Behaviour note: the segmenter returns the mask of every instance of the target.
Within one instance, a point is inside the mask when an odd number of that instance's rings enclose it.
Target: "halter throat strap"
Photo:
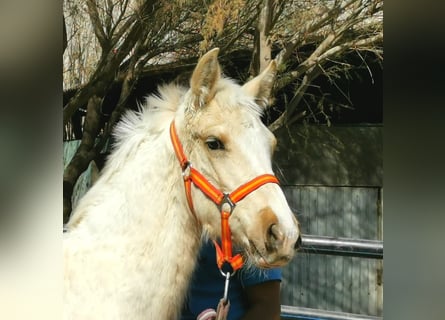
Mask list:
[[[195,169],[187,158],[177,134],[174,121],[172,121],[170,127],[170,135],[173,147],[177,158],[180,164],[184,181],[187,201],[190,209],[195,219],[199,222],[194,209],[191,193],[191,186],[192,182],[198,188],[210,199],[215,203],[221,213],[221,247],[214,241],[217,254],[217,263],[220,270],[226,262],[232,267],[233,272],[241,268],[243,264],[242,258],[240,254],[232,256],[232,246],[231,233],[228,220],[236,205],[236,203],[240,201],[249,194],[265,184],[270,183],[279,183],[276,177],[270,174],[265,174],[258,176],[239,187],[230,193],[224,193],[217,188],[206,179],[199,171]]]

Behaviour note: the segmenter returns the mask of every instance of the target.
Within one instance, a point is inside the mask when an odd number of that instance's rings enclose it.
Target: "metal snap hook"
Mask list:
[[[225,276],[226,277],[225,282],[224,292],[223,299],[225,302],[228,301],[228,291],[231,274],[229,273],[231,272],[227,272]]]

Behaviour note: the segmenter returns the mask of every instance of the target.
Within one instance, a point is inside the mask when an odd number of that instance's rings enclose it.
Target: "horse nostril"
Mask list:
[[[301,236],[299,236],[294,246],[295,251],[296,250],[300,248],[302,244],[302,240]]]
[[[283,235],[279,228],[276,224],[272,224],[269,228],[268,232],[270,237],[272,241],[279,242],[277,241],[282,241]]]
[[[282,244],[284,240],[284,236],[278,225],[274,224],[272,224],[268,229],[267,239],[266,244],[266,248],[270,251],[274,251],[278,249]]]

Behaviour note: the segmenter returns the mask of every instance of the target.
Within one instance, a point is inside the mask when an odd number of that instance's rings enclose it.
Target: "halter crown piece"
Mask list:
[[[197,170],[193,168],[185,155],[176,131],[174,121],[172,121],[170,127],[170,135],[173,146],[181,167],[184,180],[186,195],[189,207],[196,219],[197,219],[194,209],[191,194],[191,186],[192,182],[198,188],[210,199],[216,204],[221,213],[221,247],[214,240],[217,256],[217,264],[220,271],[226,262],[231,266],[234,272],[242,267],[243,263],[242,256],[239,254],[232,256],[232,246],[231,233],[228,220],[237,203],[249,194],[263,185],[269,183],[279,183],[276,177],[270,174],[264,174],[257,177],[240,186],[229,194],[221,191],[214,186]]]

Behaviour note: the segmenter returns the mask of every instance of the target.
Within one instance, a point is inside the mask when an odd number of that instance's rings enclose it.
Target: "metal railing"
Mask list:
[[[324,254],[332,255],[349,256],[364,258],[383,259],[383,241],[342,238],[320,236],[306,235],[302,235],[302,240],[301,251],[305,253]]]
[[[317,309],[306,308],[290,306],[282,305],[281,308],[281,320],[289,320],[293,319],[306,320],[380,320],[383,318],[379,317],[365,315],[355,314],[340,312],[329,311]]]
[[[383,241],[355,239],[331,237],[307,235],[302,235],[302,243],[299,250],[304,253],[321,254],[343,256],[347,256],[376,259],[383,259]],[[323,310],[283,305],[281,307],[281,320],[297,319],[302,320],[381,320],[381,317]]]

